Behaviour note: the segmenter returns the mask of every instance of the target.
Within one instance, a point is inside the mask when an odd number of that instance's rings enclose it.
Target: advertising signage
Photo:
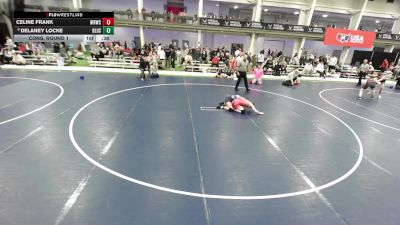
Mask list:
[[[377,33],[376,35],[376,39],[392,40],[399,41],[400,41],[400,34],[396,34],[384,33]]]
[[[324,44],[327,45],[345,46],[352,47],[368,48],[372,48],[376,37],[376,33],[374,32],[356,30],[340,29],[334,28],[327,28],[325,33]]]
[[[200,25],[217,26],[236,28],[243,28],[263,30],[272,30],[279,31],[294,32],[311,33],[324,34],[326,28],[322,27],[313,27],[297,25],[292,25],[273,23],[267,23],[247,21],[235,20],[216,19],[210,18],[200,18]]]

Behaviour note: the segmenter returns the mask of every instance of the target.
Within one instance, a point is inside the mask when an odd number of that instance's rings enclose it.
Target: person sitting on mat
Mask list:
[[[260,115],[264,114],[264,113],[256,109],[253,103],[249,100],[239,95],[230,95],[225,98],[224,102],[222,102],[215,108],[219,109],[223,109],[232,112],[237,112],[243,114],[247,113],[246,112],[245,108],[250,108],[255,112]]]
[[[282,82],[282,85],[287,86],[291,86],[300,84],[300,81],[298,77],[299,73],[299,71],[300,70],[296,69],[294,70],[288,74],[286,80]]]
[[[254,77],[252,81],[252,84],[257,84],[261,85],[262,83],[263,71],[261,67],[261,64],[259,64],[254,68],[253,73]]]
[[[381,98],[381,93],[383,89],[384,84],[386,80],[386,78],[382,73],[378,73],[378,77],[377,77],[373,74],[369,76],[366,82],[362,87],[360,90],[359,95],[357,99],[362,99],[363,94],[364,90],[370,88],[371,90],[369,93],[372,99],[374,96],[375,92],[375,88],[376,84],[380,84],[381,86],[379,92],[379,98]]]

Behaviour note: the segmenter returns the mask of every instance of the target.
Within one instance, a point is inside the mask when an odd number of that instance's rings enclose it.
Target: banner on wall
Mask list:
[[[273,30],[277,31],[296,32],[311,33],[324,34],[326,28],[322,27],[316,27],[296,25],[292,25],[273,23],[267,23],[247,21],[237,20],[213,19],[215,18],[200,18],[200,25],[217,26],[236,28],[243,28],[263,30]]]
[[[324,40],[324,44],[327,45],[345,46],[352,47],[368,48],[372,48],[376,37],[376,33],[374,32],[363,31],[357,30],[352,30],[332,28],[326,28],[325,36]]]
[[[400,39],[400,34],[396,34],[384,33],[377,33],[376,35],[376,39],[392,40],[399,41]]]

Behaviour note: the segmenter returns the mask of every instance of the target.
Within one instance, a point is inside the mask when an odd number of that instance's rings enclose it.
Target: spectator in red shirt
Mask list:
[[[389,67],[389,63],[387,59],[385,58],[380,67],[382,72],[386,71],[386,69],[387,71]]]
[[[214,66],[219,67],[219,62],[220,60],[218,56],[216,55],[212,58],[211,67],[212,67]]]

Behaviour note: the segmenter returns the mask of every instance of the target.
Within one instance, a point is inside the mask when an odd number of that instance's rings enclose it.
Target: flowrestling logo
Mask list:
[[[370,48],[372,47],[375,40],[376,35],[375,32],[370,32],[355,30],[339,29],[331,28],[327,28],[326,31],[325,35],[324,44],[329,45],[337,45],[342,46],[359,47]]]
[[[347,34],[342,33],[338,33],[336,37],[338,42],[344,43],[351,42],[349,43],[354,43],[363,44],[364,40],[364,37],[361,35],[352,35],[351,33]]]

